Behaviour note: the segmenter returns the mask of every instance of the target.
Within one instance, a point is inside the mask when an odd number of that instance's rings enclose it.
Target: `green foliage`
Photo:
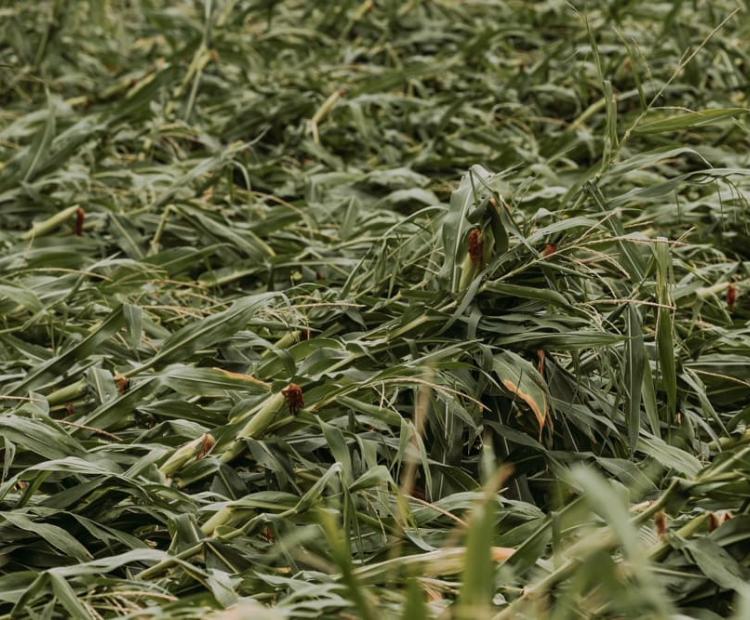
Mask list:
[[[750,564],[750,351],[747,80],[749,20],[733,0],[707,2],[409,1],[130,0],[2,1],[0,10],[0,618],[402,617],[407,618],[746,618]]]

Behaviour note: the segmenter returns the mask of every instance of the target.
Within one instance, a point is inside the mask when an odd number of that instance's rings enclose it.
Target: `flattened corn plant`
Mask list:
[[[0,450],[0,618],[319,618],[747,618],[750,482],[750,352],[747,77],[750,73],[748,7],[732,0],[581,2],[502,0],[340,0],[194,0],[0,1]]]

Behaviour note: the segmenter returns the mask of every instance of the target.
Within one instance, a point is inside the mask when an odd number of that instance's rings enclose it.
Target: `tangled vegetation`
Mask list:
[[[0,442],[0,617],[57,618],[552,618],[749,618],[750,547],[750,253],[747,7],[732,0],[582,2],[507,0],[177,0],[3,0],[0,4]]]

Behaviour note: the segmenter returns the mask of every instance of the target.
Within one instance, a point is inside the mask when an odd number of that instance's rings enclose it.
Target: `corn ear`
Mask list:
[[[22,237],[25,240],[30,240],[48,234],[69,220],[72,220],[78,209],[78,205],[73,205],[40,222],[35,223]]]
[[[213,448],[215,441],[212,435],[206,433],[176,449],[170,457],[160,466],[159,470],[161,474],[167,477],[171,477],[182,469],[188,463],[193,460],[197,460],[203,457]]]
[[[224,451],[221,457],[223,462],[229,462],[241,453],[244,448],[244,440],[260,437],[273,421],[276,415],[283,407],[286,401],[284,393],[278,392],[266,398],[260,405],[239,417],[241,418],[248,418],[246,423],[236,435],[234,440],[230,443]]]

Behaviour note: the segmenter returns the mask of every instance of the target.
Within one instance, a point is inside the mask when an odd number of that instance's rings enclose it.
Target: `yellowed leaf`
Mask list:
[[[549,400],[546,384],[541,374],[531,363],[514,353],[508,351],[504,351],[494,357],[493,367],[503,386],[510,392],[525,402],[533,412],[538,423],[540,430],[544,428],[548,420],[549,406]]]

